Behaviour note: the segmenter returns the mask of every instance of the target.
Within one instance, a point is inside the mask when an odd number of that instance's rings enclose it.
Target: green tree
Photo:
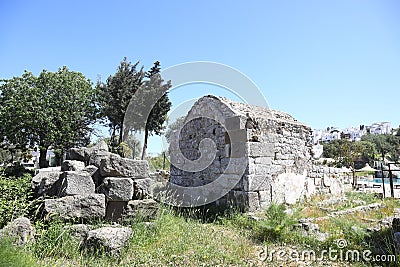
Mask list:
[[[151,69],[146,73],[146,77],[150,80],[145,81],[143,89],[146,90],[146,94],[155,94],[155,92],[165,92],[163,95],[154,105],[145,124],[144,135],[144,141],[142,153],[142,159],[144,159],[146,153],[147,147],[148,137],[153,134],[160,135],[165,128],[164,122],[167,120],[167,114],[172,104],[169,100],[167,93],[168,90],[171,86],[171,82],[169,81],[165,83],[160,74],[160,62],[156,61]]]
[[[102,115],[108,119],[111,132],[111,147],[115,149],[119,153],[119,144],[123,142],[124,128],[124,121],[127,108],[133,96],[141,85],[144,76],[143,67],[139,70],[137,69],[139,61],[132,65],[125,57],[118,67],[117,71],[113,76],[109,76],[105,84],[98,80],[97,86],[96,86],[99,92]]]
[[[168,123],[168,128],[165,133],[165,137],[166,137],[168,143],[171,143],[171,139],[173,135],[173,133],[179,130],[183,125],[185,118],[185,116],[182,116],[178,118],[173,122],[169,124]]]
[[[362,141],[367,141],[375,144],[376,148],[383,160],[387,157],[388,158],[393,161],[397,161],[399,160],[400,150],[400,136],[380,134],[380,135],[367,134],[362,137]]]
[[[369,162],[374,159],[376,153],[375,144],[371,142],[365,141],[355,142],[351,142],[345,139],[340,139],[329,142],[331,143],[324,144],[324,157],[328,157],[336,159],[336,166],[341,167],[345,166],[351,168],[353,176],[353,186],[356,186],[357,180],[355,173],[356,169],[356,162],[361,162],[365,163]]]
[[[46,154],[50,146],[54,149],[63,150],[78,145],[85,145],[89,143],[92,127],[97,118],[98,113],[96,92],[92,87],[91,83],[82,73],[71,71],[66,67],[62,67],[55,73],[43,70],[38,77],[27,71],[21,76],[6,80],[2,80],[0,102],[0,117],[2,142],[6,147],[12,145],[19,149],[23,149],[37,145],[40,151],[39,162],[39,167],[47,167]]]

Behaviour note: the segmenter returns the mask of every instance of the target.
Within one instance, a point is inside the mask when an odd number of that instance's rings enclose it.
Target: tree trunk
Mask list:
[[[357,178],[355,174],[355,170],[353,167],[352,171],[353,179],[353,189],[356,189],[357,185]]]
[[[47,148],[40,148],[39,164],[39,168],[47,168],[49,165],[46,159],[47,152]]]
[[[118,146],[122,143],[123,139],[123,124],[124,120],[122,118],[122,122],[121,120],[120,124],[119,139]]]
[[[145,156],[147,148],[148,134],[148,130],[146,126],[145,128],[145,132],[144,143],[142,152],[142,156],[141,159],[143,160]]]

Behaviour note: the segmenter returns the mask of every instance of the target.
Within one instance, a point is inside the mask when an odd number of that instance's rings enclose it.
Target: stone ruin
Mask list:
[[[214,181],[222,175],[234,177],[239,182],[214,204],[236,206],[245,211],[253,211],[267,207],[272,203],[283,203],[292,204],[304,198],[308,198],[317,193],[326,193],[334,195],[344,194],[344,181],[342,170],[314,165],[312,161],[311,128],[299,122],[286,113],[256,106],[235,102],[222,97],[210,96],[204,96],[196,102],[186,116],[183,127],[179,133],[175,133],[175,138],[179,138],[179,146],[170,147],[171,162],[178,160],[176,156],[180,151],[188,162],[196,160],[200,157],[199,146],[201,139],[210,138],[216,143],[216,149],[215,158],[207,168],[197,172],[185,171],[171,163],[170,172],[170,182],[185,187],[195,187],[202,186]],[[234,166],[228,168],[229,161],[246,162],[246,167],[242,175]]]
[[[186,116],[184,126],[179,135],[174,137],[179,141],[179,147],[170,146],[171,162],[176,162],[176,155],[180,153],[188,163],[200,158],[199,145],[203,139],[208,138],[213,140],[216,146],[213,152],[207,153],[206,157],[213,157],[210,165],[199,171],[185,171],[171,163],[170,171],[170,183],[184,187],[198,187],[210,183],[223,175],[229,179],[233,178],[237,182],[214,202],[218,206],[235,206],[244,211],[253,211],[267,207],[272,203],[282,203],[293,204],[302,199],[308,198],[317,193],[340,195],[344,193],[344,178],[340,169],[314,165],[312,161],[311,129],[285,113],[236,102],[221,97],[205,96],[197,101]],[[152,199],[154,186],[167,180],[160,174],[150,173],[148,161],[128,159],[109,152],[106,142],[101,142],[90,148],[71,148],[59,171],[41,171],[32,180],[32,187],[37,197],[51,197],[44,199],[43,211],[48,217],[54,214],[66,220],[80,220],[105,219],[111,221],[125,220],[136,216],[139,211],[150,217],[155,214],[157,202]],[[240,163],[245,167],[239,171],[239,164],[234,163]]]
[[[123,227],[115,222],[127,221],[138,217],[142,219],[151,220],[156,216],[159,206],[157,202],[149,197],[151,187],[154,183],[163,179],[162,175],[157,173],[150,173],[148,161],[123,158],[118,155],[109,152],[107,144],[103,141],[90,148],[74,148],[70,149],[64,162],[59,170],[49,169],[42,169],[37,175],[33,177],[31,183],[34,194],[37,198],[43,198],[42,213],[45,219],[50,220],[56,217],[63,220],[81,224],[75,224],[71,226],[66,226],[73,236],[80,238],[83,246],[91,250],[101,247],[111,255],[120,253],[132,234],[132,229],[128,227]],[[96,229],[89,224],[82,224],[103,220],[115,223],[111,225],[105,225]],[[11,225],[17,223],[12,221]]]
[[[84,220],[103,219],[114,221],[134,216],[137,211],[137,207],[147,206],[148,210],[156,211],[156,202],[152,200],[142,200],[149,196],[149,188],[156,179],[155,174],[150,174],[148,162],[144,160],[136,160],[123,158],[116,154],[109,152],[107,144],[103,141],[90,148],[73,148],[68,151],[67,158],[62,164],[60,171],[42,171],[32,178],[32,188],[36,197],[53,197],[44,199],[43,211],[46,216],[55,215],[68,220],[80,219]]]

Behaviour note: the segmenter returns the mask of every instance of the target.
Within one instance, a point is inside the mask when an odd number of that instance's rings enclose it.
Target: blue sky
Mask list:
[[[155,60],[159,60],[164,68],[189,61],[213,61],[228,65],[241,71],[256,83],[264,94],[271,108],[285,111],[314,128],[324,128],[328,126],[344,127],[381,121],[390,121],[396,128],[400,123],[399,112],[400,92],[400,1],[387,1],[194,1],[18,1],[0,1],[0,78],[9,78],[21,75],[25,69],[37,74],[43,69],[54,71],[64,65],[75,71],[79,71],[95,82],[99,76],[104,80],[113,73],[124,56],[133,62],[138,60],[148,69]],[[233,97],[222,89],[207,85],[194,85],[179,95],[179,89],[170,94],[175,106],[187,99],[211,93]],[[151,146],[150,151],[158,149]]]

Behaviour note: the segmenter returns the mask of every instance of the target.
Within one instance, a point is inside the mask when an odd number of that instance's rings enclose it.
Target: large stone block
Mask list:
[[[85,166],[84,162],[75,160],[66,160],[62,163],[61,167],[61,171],[80,171],[84,169],[85,167]]]
[[[99,191],[100,193],[104,193],[108,201],[128,201],[132,199],[133,193],[133,180],[129,178],[110,177],[106,177],[108,178],[105,178],[102,185],[100,186]]]
[[[58,196],[77,195],[91,194],[95,193],[95,186],[93,181],[91,177],[86,175],[83,175],[77,172],[71,171],[66,171],[61,174],[58,182],[56,183],[59,184]]]
[[[138,199],[142,198],[146,196],[152,196],[153,192],[152,193],[152,188],[156,181],[150,178],[133,178],[132,176],[133,184],[133,190],[134,188],[133,197],[134,199]]]
[[[306,174],[302,175],[291,173],[284,173],[279,175],[275,179],[271,181],[271,186],[272,198],[273,202],[279,204],[283,203],[290,204],[294,204],[301,199],[305,195],[306,187]]]
[[[247,155],[248,150],[247,143],[243,143],[245,142],[241,143],[231,143],[230,148],[230,157],[233,158],[242,158],[247,157],[248,153]]]
[[[133,232],[131,228],[127,227],[117,227],[105,226],[107,227],[102,227],[88,232],[87,237],[84,243],[85,247],[90,251],[104,251],[108,254],[112,256],[116,256],[120,254],[125,246],[128,242]]]
[[[67,153],[67,159],[70,160],[85,161],[87,160],[85,156],[85,152],[86,148],[82,147],[83,148],[71,148]]]
[[[133,200],[129,201],[126,208],[126,212],[124,216],[124,220],[128,220],[130,218],[137,218],[139,217],[143,219],[150,220],[155,218],[157,214],[159,207],[159,205],[155,200],[151,199],[144,199],[142,200]]]
[[[119,156],[110,152],[104,151],[99,151],[98,153],[91,155],[88,161],[88,164],[91,165],[95,166],[99,168],[100,168],[101,162],[104,159],[108,160],[107,159],[112,156],[110,155],[114,155],[118,157],[120,157]]]
[[[269,176],[265,175],[258,175],[252,174],[250,175],[245,175],[243,178],[243,186],[245,191],[258,191],[271,190],[271,179]]]
[[[71,148],[67,153],[67,160],[75,160],[82,161],[86,163],[88,162],[91,156],[102,152],[108,152],[108,145],[104,142],[106,141],[101,141],[92,147],[88,148],[84,147],[78,148]]]
[[[228,136],[224,139],[228,138],[229,139],[229,143],[235,143],[246,142],[248,139],[247,135],[247,131],[245,129],[242,129],[238,130],[230,130],[224,135]]]
[[[44,200],[44,212],[48,215],[48,219],[53,217],[50,215],[56,215],[65,220],[81,219],[90,220],[96,219],[100,219],[104,218],[105,214],[106,205],[105,196],[102,194],[91,194],[89,195],[79,195],[67,196],[55,199],[48,199]]]
[[[229,130],[245,129],[246,122],[246,118],[245,117],[237,116],[233,116],[235,117],[230,117],[225,119],[225,128]]]
[[[31,186],[33,190],[36,197],[43,196],[47,195],[50,196],[57,194],[56,186],[55,185],[59,178],[62,172],[56,171],[51,171],[47,172],[40,172],[32,178],[31,182]]]
[[[100,175],[107,177],[128,177],[143,178],[148,177],[149,171],[149,166],[147,161],[143,160],[136,160],[124,158],[114,154],[109,155],[111,156],[101,159],[100,168]]]
[[[274,144],[269,143],[257,142],[249,142],[248,145],[248,155],[251,157],[274,157],[275,155],[275,148]]]

